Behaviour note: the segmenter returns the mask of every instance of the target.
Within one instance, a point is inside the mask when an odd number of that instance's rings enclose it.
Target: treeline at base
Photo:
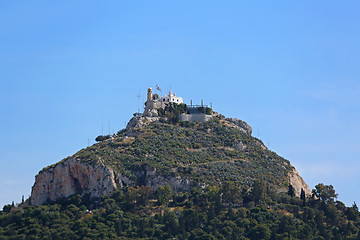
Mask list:
[[[193,188],[190,192],[174,193],[169,186],[160,187],[156,192],[148,186],[128,187],[123,189],[108,197],[90,200],[87,196],[76,195],[69,198],[39,206],[32,206],[28,204],[28,200],[17,206],[7,204],[0,213],[0,239],[275,239],[360,239],[360,216],[356,203],[351,207],[347,207],[341,202],[336,200],[336,195],[332,186],[318,184],[314,190],[312,198],[299,198],[294,195],[292,185],[287,193],[277,193],[260,180],[255,182],[251,188],[241,190],[231,182],[226,182],[219,187],[208,187],[203,189]]]

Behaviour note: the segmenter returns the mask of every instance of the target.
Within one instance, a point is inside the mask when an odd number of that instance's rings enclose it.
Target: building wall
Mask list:
[[[146,108],[148,109],[152,109],[165,108],[166,105],[165,102],[153,101],[149,101],[147,102],[146,103]]]
[[[183,103],[183,99],[180,97],[172,96],[168,97],[170,96],[165,96],[163,97],[162,97],[158,100],[161,102],[168,102],[179,103],[177,104]]]
[[[203,113],[197,113],[193,114],[181,114],[179,117],[180,120],[183,121],[192,121],[205,122],[210,120],[214,116],[210,115],[207,115]]]

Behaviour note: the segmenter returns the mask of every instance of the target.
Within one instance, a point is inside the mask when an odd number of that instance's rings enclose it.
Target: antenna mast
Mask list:
[[[138,101],[138,109],[137,113],[139,113],[140,112],[139,108],[139,104],[141,95],[139,94],[137,95]]]

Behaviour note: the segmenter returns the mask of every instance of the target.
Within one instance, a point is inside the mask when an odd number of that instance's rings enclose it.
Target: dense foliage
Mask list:
[[[341,202],[331,199],[325,200],[312,198],[304,200],[283,193],[277,194],[260,180],[255,182],[252,189],[239,189],[231,182],[226,182],[219,187],[210,187],[203,189],[193,188],[191,192],[179,193],[174,193],[169,186],[161,187],[156,191],[146,186],[130,187],[120,190],[110,197],[90,201],[85,197],[77,195],[51,204],[40,206],[29,206],[26,202],[17,207],[9,205],[4,207],[4,211],[0,212],[0,239],[275,239],[360,239],[360,217],[356,203],[351,207],[347,207]],[[319,194],[319,190],[314,189],[314,193]]]
[[[112,136],[108,135],[100,135],[96,137],[95,140],[96,141],[98,142],[103,141],[110,138]]]

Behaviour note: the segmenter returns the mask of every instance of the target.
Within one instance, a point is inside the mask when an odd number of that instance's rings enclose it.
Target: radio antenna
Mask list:
[[[139,113],[140,112],[139,107],[140,99],[141,95],[139,94],[137,95],[138,101],[138,109],[137,113]]]

